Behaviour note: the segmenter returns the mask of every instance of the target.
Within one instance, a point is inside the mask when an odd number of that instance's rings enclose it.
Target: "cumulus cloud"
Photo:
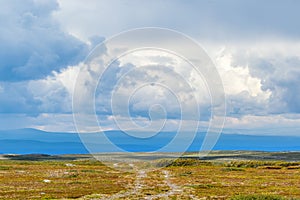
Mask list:
[[[0,113],[25,113],[28,115],[36,116],[42,113],[72,113],[72,96],[74,85],[78,71],[78,67],[70,67],[63,70],[59,73],[49,76],[44,79],[26,81],[12,82],[2,82],[0,93]]]
[[[70,65],[74,65],[84,58],[88,50],[86,45],[71,35],[62,30],[59,24],[53,19],[52,14],[58,7],[57,1],[51,0],[41,1],[27,0],[22,2],[16,1],[0,1],[0,20],[1,24],[0,31],[1,35],[0,36],[0,81],[19,81],[45,78],[54,71],[58,71]]]
[[[90,85],[85,84],[85,86],[91,86],[97,84],[98,86],[96,93],[96,110],[98,114],[116,114],[121,116],[125,116],[129,113],[135,117],[149,117],[149,111],[152,106],[159,105],[165,109],[167,116],[162,115],[161,117],[174,118],[178,119],[182,117],[182,109],[192,114],[197,109],[201,109],[201,120],[207,118],[211,114],[209,108],[212,106],[210,100],[209,93],[201,76],[187,62],[176,56],[158,51],[148,50],[144,50],[131,53],[112,63],[104,72],[99,80],[99,84],[91,81],[98,81],[98,76],[91,80],[90,79],[92,71],[88,74],[82,72],[83,81],[90,80]],[[80,90],[94,92],[93,89],[83,89],[79,88]],[[98,73],[102,67],[102,63],[98,67]],[[86,95],[87,98],[93,95]],[[82,101],[87,103],[87,100]]]
[[[239,118],[246,115],[261,116],[292,113],[299,113],[299,93],[298,95],[300,81],[299,76],[299,70],[300,50],[299,41],[290,39],[276,39],[264,40],[252,43],[248,41],[232,43],[222,46],[212,44],[209,52],[215,62],[223,82],[227,99],[227,115]]]
[[[249,77],[251,77],[259,80],[260,89],[262,93],[269,94],[268,100],[263,107],[267,115],[268,114],[297,113],[300,113],[300,94],[296,91],[300,91],[300,50],[300,43],[296,41],[276,41],[278,42],[264,43],[260,46],[254,46],[254,49],[242,47],[236,48],[235,52],[239,53],[233,53],[232,65],[234,69],[238,66],[243,68],[247,68],[249,72]]]

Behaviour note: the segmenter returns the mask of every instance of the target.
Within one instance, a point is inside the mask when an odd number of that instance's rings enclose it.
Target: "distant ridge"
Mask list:
[[[52,155],[61,154],[84,154],[88,153],[79,136],[77,133],[49,132],[39,130],[30,128],[25,129],[7,130],[0,130],[0,154],[48,154]],[[214,150],[237,150],[260,151],[300,151],[300,137],[294,136],[262,136],[233,134],[222,134],[214,148]],[[156,136],[148,140],[132,138],[120,131],[107,131],[105,133],[112,143],[128,151],[141,152],[154,151],[167,144],[171,141],[175,133],[169,132],[160,133]],[[204,133],[199,133],[187,151],[199,151],[204,137]],[[91,141],[90,145],[99,146],[103,146],[104,144],[94,139],[97,133],[87,133],[88,136],[91,137]],[[173,152],[176,152],[175,147]]]

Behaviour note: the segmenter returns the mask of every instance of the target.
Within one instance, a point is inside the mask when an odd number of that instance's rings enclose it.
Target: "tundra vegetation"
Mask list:
[[[25,156],[13,155],[2,156],[0,163],[0,199],[221,199],[244,200],[300,199],[300,153],[238,152],[211,152],[207,157],[200,159],[194,154],[190,153],[174,161],[163,158],[153,161],[150,166],[143,161],[131,163],[121,163],[117,164],[131,167],[131,170],[119,170],[109,167],[87,155],[66,155],[62,156],[30,155]]]

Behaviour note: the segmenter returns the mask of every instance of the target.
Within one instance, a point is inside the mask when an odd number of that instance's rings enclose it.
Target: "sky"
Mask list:
[[[0,6],[0,130],[26,128],[35,128],[48,131],[59,131],[74,132],[76,129],[73,118],[72,100],[75,87],[82,98],[82,112],[90,98],[95,97],[95,110],[103,130],[130,129],[134,125],[145,127],[152,120],[152,126],[157,127],[165,126],[165,130],[173,131],[184,121],[187,127],[192,126],[195,107],[200,109],[201,115],[197,120],[201,127],[206,127],[211,120],[211,108],[218,105],[211,105],[210,95],[203,81],[184,60],[171,53],[151,50],[129,53],[112,63],[100,80],[94,79],[88,71],[87,62],[91,51],[100,43],[121,32],[144,27],[159,27],[173,30],[188,36],[201,45],[215,66],[223,84],[225,96],[226,116],[224,127],[224,133],[236,133],[270,135],[300,135],[300,2],[295,0],[268,0],[264,1],[248,0],[243,1],[233,0],[182,1],[172,0],[156,1],[136,0],[88,1],[54,0],[1,0]],[[122,47],[104,46],[97,53],[95,72],[97,74],[108,57]],[[188,48],[171,37],[168,42],[175,48],[179,46],[188,52]],[[91,93],[85,82],[97,84],[93,81],[100,81],[100,85]],[[86,131],[93,131],[96,125],[86,122]],[[214,118],[223,118],[222,113],[215,112]],[[142,85],[146,82],[160,83],[156,85]],[[188,114],[183,116],[179,111],[183,108]],[[160,87],[162,83],[168,83],[169,88]],[[81,72],[83,81],[76,78]],[[122,105],[127,97],[128,105]]]

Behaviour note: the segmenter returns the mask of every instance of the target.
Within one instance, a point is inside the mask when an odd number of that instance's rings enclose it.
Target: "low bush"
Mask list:
[[[279,196],[269,195],[239,195],[235,196],[229,199],[232,200],[284,200],[285,198]]]

